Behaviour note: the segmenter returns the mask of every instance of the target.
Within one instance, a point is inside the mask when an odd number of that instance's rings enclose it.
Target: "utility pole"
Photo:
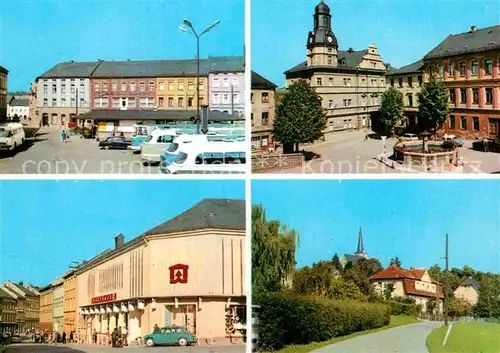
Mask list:
[[[445,268],[444,289],[444,302],[445,320],[445,324],[447,327],[448,323],[448,290],[449,278],[448,273],[449,263],[448,242],[448,233],[446,233],[445,254]]]

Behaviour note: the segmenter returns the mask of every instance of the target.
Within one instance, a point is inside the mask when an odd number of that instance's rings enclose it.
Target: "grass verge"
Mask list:
[[[500,324],[494,323],[463,322],[453,324],[451,332],[448,338],[446,346],[442,347],[443,342],[447,329],[445,326],[434,330],[427,338],[427,347],[431,353],[498,353],[500,345]]]
[[[306,353],[329,345],[335,343],[339,342],[359,336],[367,334],[381,331],[396,327],[416,323],[420,321],[413,317],[402,315],[397,316],[391,316],[391,320],[389,325],[385,326],[375,329],[357,332],[349,335],[338,337],[333,338],[327,341],[319,342],[314,342],[304,345],[291,345],[277,351],[273,351],[273,353]]]

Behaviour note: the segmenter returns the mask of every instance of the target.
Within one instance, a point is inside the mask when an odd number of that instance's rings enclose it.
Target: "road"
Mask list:
[[[402,326],[383,331],[364,335],[344,341],[313,351],[315,353],[428,353],[426,345],[426,338],[433,330],[441,326],[443,323],[424,321],[420,323]]]
[[[317,143],[310,145],[301,145],[300,148],[320,155],[320,158],[307,161],[303,167],[277,171],[273,173],[290,173],[307,174],[311,173],[324,174],[361,174],[370,173],[379,174],[410,173],[408,172],[394,169],[376,160],[375,157],[384,152],[384,148],[382,140],[373,138],[365,139],[366,132],[360,131],[343,131],[327,135],[327,141]],[[500,153],[486,153],[472,150],[472,141],[466,141],[465,145],[459,148],[459,156],[463,158],[465,173],[489,173],[500,171]],[[388,138],[385,143],[387,152],[390,152],[395,142],[393,138]]]
[[[127,150],[99,150],[97,141],[71,136],[68,142],[62,142],[60,138],[60,128],[46,127],[40,130],[36,140],[28,140],[20,150],[13,155],[4,152],[0,154],[0,174],[122,174],[158,174],[160,169],[156,166],[143,166],[139,155]]]
[[[76,345],[51,345],[29,344],[15,344],[7,346],[6,353],[93,353],[118,352],[117,348],[80,346]],[[222,346],[176,347],[154,347],[150,348],[144,347],[129,347],[123,348],[124,352],[129,353],[156,353],[160,352],[165,353],[245,353],[245,345],[238,344],[240,345]]]

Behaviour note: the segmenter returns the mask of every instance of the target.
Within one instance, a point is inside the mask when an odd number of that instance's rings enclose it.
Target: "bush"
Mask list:
[[[347,335],[356,332],[377,328],[389,324],[391,311],[387,305],[382,304],[364,303],[346,300],[331,300],[317,297],[303,296],[291,293],[280,292],[263,294],[254,296],[254,303],[261,306],[259,318],[259,341],[261,350],[276,350],[291,344],[304,344],[325,341],[335,337]]]
[[[390,305],[392,315],[405,315],[414,317],[418,317],[419,316],[421,311],[421,307],[419,305],[406,303],[395,301],[390,301],[386,302]]]

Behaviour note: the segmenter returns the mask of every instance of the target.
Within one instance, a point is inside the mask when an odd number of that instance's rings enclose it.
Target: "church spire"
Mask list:
[[[358,244],[357,248],[356,255],[365,256],[366,256],[364,249],[363,239],[362,228],[360,227],[359,231],[358,240]]]

